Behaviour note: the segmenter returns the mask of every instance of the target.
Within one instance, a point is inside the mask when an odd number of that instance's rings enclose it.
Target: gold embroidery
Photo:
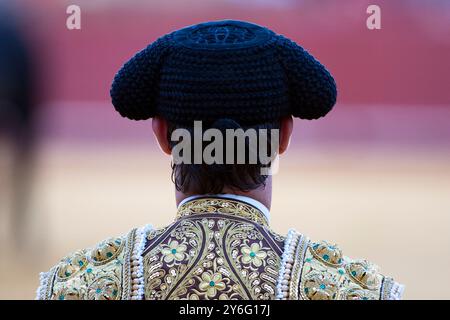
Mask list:
[[[300,287],[300,291],[304,297],[310,300],[337,300],[339,297],[339,284],[335,277],[331,273],[314,271],[307,274],[304,278],[302,282]]]
[[[294,273],[295,277],[290,281],[296,281],[300,278],[299,287],[299,296],[303,299],[308,299],[312,300],[321,299],[333,300],[344,299],[357,300],[378,299],[380,295],[382,275],[378,273],[372,265],[366,261],[354,261],[342,256],[341,250],[334,245],[323,242],[310,244],[303,260],[303,269],[299,272],[297,268]],[[301,265],[301,258],[298,254],[294,265]]]
[[[360,288],[360,287],[356,286],[348,289],[344,291],[343,298],[347,300],[377,300],[379,297],[373,292],[366,290]]]
[[[303,235],[299,235],[300,239],[297,245],[294,258],[294,262],[292,266],[292,270],[291,279],[289,287],[289,300],[298,300],[299,296],[299,286],[301,274],[303,267],[306,250],[309,244],[309,239]]]
[[[380,285],[380,278],[376,267],[367,261],[365,260],[358,261],[352,262],[346,265],[346,269],[350,277],[358,284],[362,287],[366,289],[372,290],[376,290]]]
[[[216,217],[205,217],[201,215],[186,215],[165,234],[160,236],[152,249],[147,252],[144,257],[145,299],[152,299],[254,299],[274,299],[276,283],[280,261],[279,254],[274,251],[267,241],[267,233],[263,234],[264,229],[256,227],[251,221],[245,222],[235,219],[228,212],[224,216],[221,211]],[[208,206],[210,213],[214,211]]]
[[[113,238],[103,241],[91,250],[80,250],[68,257],[64,258],[56,268],[56,278],[49,280],[47,298],[62,300],[73,299],[89,299],[112,300],[120,299],[123,294],[125,298],[130,296],[130,268],[129,264],[131,252],[133,248],[133,241],[136,229],[133,229],[127,237]]]
[[[85,250],[80,250],[69,256],[64,258],[61,262],[56,275],[59,281],[66,281],[74,276],[85,268],[88,263]]]
[[[128,233],[125,247],[124,258],[122,284],[122,300],[127,300],[131,299],[132,286],[131,268],[132,253],[133,253],[136,237],[137,229],[135,228]]]
[[[204,214],[221,213],[236,216],[240,216],[246,219],[254,222],[260,225],[268,226],[268,221],[264,214],[254,207],[245,203],[238,201],[228,199],[214,198],[202,198],[186,202],[178,210],[177,219],[196,214]]]
[[[343,259],[341,250],[334,244],[330,244],[325,241],[320,241],[322,242],[312,244],[310,248],[311,251],[316,258],[326,264],[334,267],[338,267],[342,265]]]
[[[55,292],[51,298],[53,300],[80,300],[81,296],[79,290],[76,288],[70,287],[66,285],[62,285],[55,290]]]
[[[80,250],[65,258],[47,273],[42,274],[38,297],[48,299],[129,299],[143,296],[147,299],[273,299],[277,298],[300,299],[336,299],[363,300],[400,298],[402,287],[390,278],[384,278],[373,265],[364,260],[352,260],[344,256],[339,248],[326,242],[311,243],[307,237],[297,234],[294,241],[285,243],[286,238],[269,229],[265,215],[252,206],[236,201],[226,199],[204,198],[191,201],[180,207],[176,221],[169,226],[142,234],[133,229],[126,237],[110,238],[100,243],[92,250]],[[134,253],[137,236],[139,240],[138,252],[145,251],[142,255]],[[288,248],[288,256],[280,248]],[[281,269],[281,254],[284,261]]]
[[[150,231],[147,236],[147,240],[152,240],[158,236],[164,233],[168,228],[172,226],[173,225],[171,225],[161,228],[154,229],[150,230]]]
[[[106,276],[103,276],[96,279],[93,283],[89,285],[87,292],[87,298],[90,300],[116,300],[120,298],[120,293],[121,288],[120,281],[117,277],[110,275]]]
[[[100,265],[108,262],[112,260],[119,255],[124,245],[124,241],[120,238],[110,238],[101,242],[92,250],[90,255],[90,259],[94,265]]]

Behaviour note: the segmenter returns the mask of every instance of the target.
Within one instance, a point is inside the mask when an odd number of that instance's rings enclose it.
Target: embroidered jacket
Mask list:
[[[154,229],[149,226],[131,230],[127,235],[108,239],[90,249],[80,250],[63,259],[48,272],[41,274],[41,284],[37,292],[37,299],[146,299],[150,300],[161,299],[329,299],[400,299],[404,287],[381,274],[374,265],[365,260],[353,260],[343,255],[338,247],[324,241],[313,242],[303,235],[291,230],[286,237],[277,234],[270,229],[266,215],[251,203],[223,197],[192,198],[180,206],[175,222],[164,228]]]

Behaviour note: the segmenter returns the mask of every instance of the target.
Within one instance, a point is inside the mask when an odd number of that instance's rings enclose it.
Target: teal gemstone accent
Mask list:
[[[252,258],[256,256],[256,255],[253,251],[251,252],[250,253],[250,257],[252,257]]]
[[[326,288],[327,287],[323,284],[320,284],[320,289],[325,290]]]
[[[112,296],[116,296],[118,292],[118,291],[114,289],[112,293],[114,295]]]
[[[351,272],[352,276],[356,277],[357,273],[356,271],[353,271]]]
[[[97,288],[96,291],[97,294],[99,294],[103,291],[102,290],[101,288]]]
[[[319,246],[319,244],[314,244],[313,246],[313,250],[314,248],[316,250]]]
[[[81,268],[84,264],[83,261],[79,260],[78,263]]]
[[[62,295],[59,295],[58,299],[60,300],[64,300],[65,296],[61,294]]]
[[[366,297],[362,297],[362,300],[368,300],[368,298]]]
[[[106,255],[109,259],[110,258],[114,255],[110,252],[107,252]]]
[[[305,261],[309,263],[313,260],[310,258],[306,258]]]
[[[214,281],[210,281],[209,285],[212,287],[216,286],[215,285],[215,282]]]
[[[340,257],[338,260],[339,265],[341,262],[342,264],[342,259]]]
[[[92,271],[91,267],[90,269],[89,267],[86,271],[87,273],[91,273]]]
[[[304,290],[307,295],[309,291],[309,288],[305,288]]]
[[[324,260],[327,261],[329,260],[329,256],[326,254],[324,254],[323,257]]]
[[[172,254],[176,254],[177,252],[177,250],[176,249],[172,249],[171,252]]]
[[[343,269],[339,269],[338,272],[339,274],[343,275],[345,273]]]
[[[71,273],[67,271],[65,271],[65,276],[67,277],[71,275]]]

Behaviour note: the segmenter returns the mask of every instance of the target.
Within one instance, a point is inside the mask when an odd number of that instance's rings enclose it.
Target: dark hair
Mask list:
[[[200,164],[194,164],[194,148],[191,144],[191,156],[192,160],[190,164],[183,163],[179,164],[172,163],[172,179],[177,190],[189,194],[214,194],[223,193],[224,189],[228,188],[235,191],[241,191],[245,192],[256,189],[265,185],[267,176],[261,173],[261,168],[270,168],[271,162],[263,165],[258,152],[256,163],[248,163],[249,155],[251,151],[248,142],[248,139],[245,140],[245,164],[238,164],[236,160],[237,155],[236,148],[236,144],[234,144],[234,164],[229,164],[225,163],[221,164],[207,164],[203,162]],[[225,129],[241,129],[245,131],[249,129],[253,129],[258,130],[263,129],[267,129],[267,156],[272,155],[271,144],[271,129],[280,129],[280,122],[278,121],[254,125],[247,125],[241,126],[235,121],[228,119],[221,119],[214,122],[202,122],[202,133],[210,128],[218,129],[225,135]],[[171,140],[172,132],[176,129],[186,129],[193,137],[193,125],[180,125],[169,122],[168,133],[168,140],[172,149],[177,142]],[[261,145],[260,137],[257,134],[258,146],[258,150]],[[202,152],[209,143],[202,142]],[[226,155],[226,144],[224,143],[223,155]]]

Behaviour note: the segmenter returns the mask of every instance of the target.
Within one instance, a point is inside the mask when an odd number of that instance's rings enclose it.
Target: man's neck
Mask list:
[[[272,190],[272,180],[270,176],[266,179],[266,184],[264,188],[263,187],[253,190],[246,192],[233,190],[226,187],[220,194],[231,194],[243,196],[256,200],[260,202],[270,210],[271,206]],[[176,190],[175,194],[177,207],[185,198],[192,196],[201,194],[188,193],[184,193]],[[211,195],[210,193],[205,195]]]

